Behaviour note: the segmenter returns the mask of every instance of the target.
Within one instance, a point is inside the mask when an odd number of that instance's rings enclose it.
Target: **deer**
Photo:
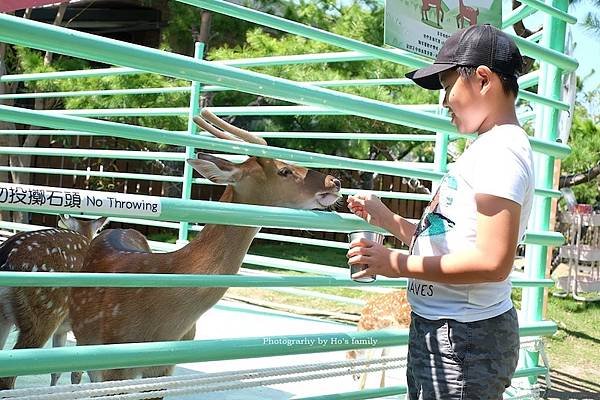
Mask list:
[[[442,7],[442,0],[422,0],[421,13],[422,11],[422,20],[428,21],[428,13],[431,8],[435,7],[436,11],[437,25],[440,26],[440,21],[443,22],[444,18],[444,11]]]
[[[228,288],[73,288],[70,308],[72,327],[78,346],[122,343],[193,340],[196,321],[222,298]],[[105,273],[138,273],[226,275],[237,275],[250,245],[260,228],[222,224],[206,224],[199,235],[182,248],[168,253],[152,253],[144,235],[133,229],[117,229],[105,230],[92,241],[84,261],[83,271]],[[197,172],[214,183],[227,185],[219,202],[283,207],[311,210],[328,210],[340,200],[341,183],[335,177],[274,159],[254,156],[239,164],[202,152],[187,161]],[[230,124],[205,109],[192,120],[201,128],[220,139],[267,145],[263,138]],[[174,364],[154,367],[129,368],[87,371],[93,382],[173,375]]]
[[[468,6],[464,4],[463,0],[459,0],[459,12],[456,18],[457,24],[457,28],[464,28],[465,20],[468,20],[470,25],[472,26],[477,24],[477,20],[479,13],[479,9]]]
[[[45,229],[15,234],[0,245],[0,271],[35,272],[43,273],[52,272],[78,272],[83,267],[84,255],[93,236],[106,222],[106,217],[88,221],[60,216],[59,229]],[[55,332],[53,346],[64,345],[69,327],[67,321],[70,288],[44,287],[0,287],[0,349],[2,349],[13,326],[16,326],[19,332],[14,349],[41,348]],[[0,382],[0,389],[13,389],[16,377],[1,377]],[[58,378],[54,373],[51,383],[55,384]]]
[[[390,328],[409,328],[411,319],[411,309],[407,300],[406,291],[400,290],[376,296],[370,299],[363,308],[357,326],[358,331],[363,331],[376,330]],[[384,348],[377,349],[357,350],[351,350],[346,353],[346,358],[352,360],[365,357],[370,360],[376,357],[385,357],[390,349]],[[353,379],[359,381],[359,389],[364,390],[367,379],[367,373],[361,373],[360,375],[354,374]],[[381,370],[380,387],[385,387],[385,377],[386,369]]]

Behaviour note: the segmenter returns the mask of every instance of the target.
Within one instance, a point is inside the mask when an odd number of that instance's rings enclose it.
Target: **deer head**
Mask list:
[[[191,159],[187,161],[203,176],[215,183],[230,185],[233,189],[235,202],[247,204],[276,206],[300,209],[326,209],[338,202],[341,185],[339,180],[330,175],[325,175],[319,172],[270,158],[250,157],[244,162],[240,164],[235,164],[226,160],[204,153],[197,153],[197,159]],[[267,145],[265,140],[226,122],[216,116],[208,110],[203,110],[202,117],[194,117],[194,121],[198,126],[217,137],[222,139],[247,142],[256,144]]]
[[[74,218],[67,214],[59,215],[58,227],[69,230],[77,232],[91,240],[95,235],[96,233],[100,231],[107,222],[107,217],[103,217],[93,220],[85,220]]]

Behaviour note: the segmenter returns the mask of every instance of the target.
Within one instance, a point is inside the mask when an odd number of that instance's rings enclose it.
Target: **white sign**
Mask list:
[[[446,38],[458,30],[472,25],[488,23],[496,27],[500,27],[502,18],[502,0],[386,0],[385,9],[384,43],[399,48],[430,58],[435,58]]]
[[[158,217],[161,213],[161,205],[160,198],[150,196],[103,192],[72,189],[0,183],[0,209],[22,209],[34,211],[52,211],[73,214],[103,214],[129,216],[151,216]]]

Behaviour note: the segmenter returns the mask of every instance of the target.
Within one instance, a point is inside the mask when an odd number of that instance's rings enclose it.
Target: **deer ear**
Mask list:
[[[188,159],[187,162],[204,177],[215,183],[224,184],[233,184],[239,181],[242,177],[243,173],[239,166],[226,160],[204,153],[197,153],[197,159]]]
[[[101,230],[108,221],[108,217],[101,217],[97,219],[92,221],[91,220],[91,225],[92,231],[94,234]]]
[[[59,214],[59,219],[57,224],[59,228],[61,228],[71,230],[76,230],[78,227],[77,221],[69,215],[67,214],[61,214],[60,216]]]

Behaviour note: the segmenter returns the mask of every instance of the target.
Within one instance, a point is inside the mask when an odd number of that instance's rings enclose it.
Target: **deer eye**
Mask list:
[[[293,172],[290,168],[286,167],[284,167],[278,170],[278,175],[285,177],[289,176],[293,174]]]

